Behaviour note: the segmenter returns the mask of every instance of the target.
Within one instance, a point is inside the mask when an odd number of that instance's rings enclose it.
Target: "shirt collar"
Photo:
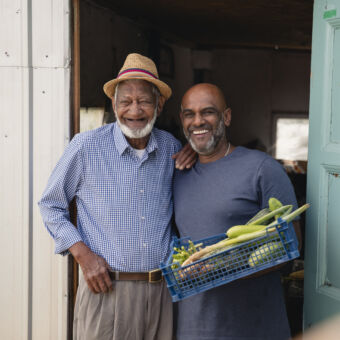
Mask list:
[[[154,150],[158,149],[158,144],[155,136],[154,129],[154,127],[151,132],[150,138],[147,145],[146,150],[149,153],[153,152]]]
[[[118,124],[114,122],[114,131],[113,129],[114,135],[114,141],[117,149],[120,155],[122,155],[124,151],[128,148],[132,149],[131,145],[127,141],[125,136],[122,132]],[[154,132],[154,128],[151,133],[150,138],[146,147],[147,154],[148,153],[150,153],[157,149],[158,149],[158,145]]]

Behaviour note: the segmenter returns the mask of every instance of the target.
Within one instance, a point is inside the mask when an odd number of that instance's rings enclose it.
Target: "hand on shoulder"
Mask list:
[[[176,163],[175,167],[180,170],[189,169],[194,165],[197,160],[197,154],[192,148],[188,142],[179,152],[175,153],[172,157],[175,161]]]

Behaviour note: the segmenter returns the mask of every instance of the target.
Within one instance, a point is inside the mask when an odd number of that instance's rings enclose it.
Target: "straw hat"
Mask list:
[[[111,99],[114,95],[116,86],[120,82],[125,80],[138,79],[144,80],[153,83],[159,90],[162,96],[164,96],[166,100],[170,97],[172,92],[170,87],[159,79],[157,69],[155,63],[150,59],[137,53],[133,53],[128,55],[123,66],[118,74],[117,78],[105,83],[103,88],[106,95]]]

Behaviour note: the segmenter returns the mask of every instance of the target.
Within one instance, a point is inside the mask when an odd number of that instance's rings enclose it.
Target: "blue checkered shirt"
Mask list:
[[[116,123],[113,123],[94,130],[78,134],[73,138],[53,171],[39,204],[44,223],[55,242],[55,253],[67,254],[70,247],[81,240],[95,253],[105,258],[113,270],[124,271],[148,271],[159,267],[160,263],[165,260],[170,251],[171,229],[171,219],[173,211],[172,190],[174,167],[174,162],[170,157],[181,148],[180,143],[169,133],[153,128],[144,156],[139,159]],[[77,229],[70,221],[68,206],[73,197],[76,197],[77,211]]]

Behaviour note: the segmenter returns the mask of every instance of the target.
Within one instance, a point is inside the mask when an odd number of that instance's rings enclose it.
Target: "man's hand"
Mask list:
[[[176,160],[176,165],[175,165],[177,169],[182,170],[186,168],[188,169],[192,167],[195,163],[197,159],[197,154],[192,148],[188,142],[180,151],[172,156],[172,158]]]
[[[85,279],[87,283],[90,290],[94,293],[105,293],[112,289],[112,282],[109,276],[108,271],[110,268],[105,259],[92,252],[83,242],[79,242],[68,248],[81,268]]]

